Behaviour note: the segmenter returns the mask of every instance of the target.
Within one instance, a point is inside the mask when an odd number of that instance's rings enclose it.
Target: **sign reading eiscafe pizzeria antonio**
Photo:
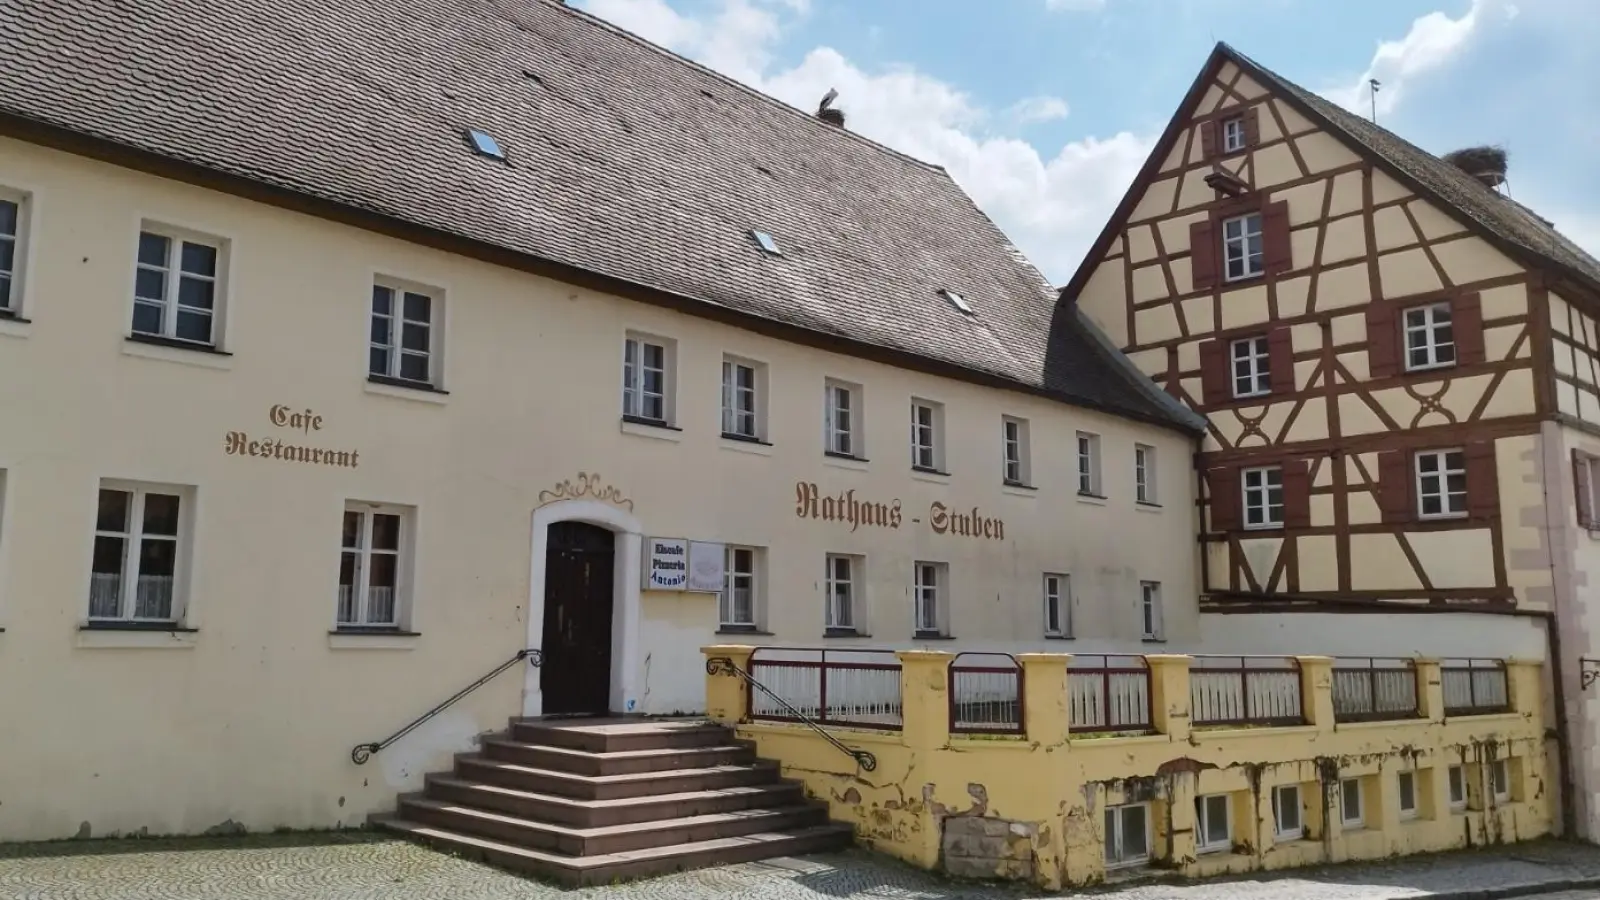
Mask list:
[[[902,504],[898,498],[886,503],[859,499],[852,488],[837,495],[823,495],[816,484],[811,482],[798,482],[796,486],[796,517],[849,523],[852,533],[863,525],[899,530],[903,522]],[[974,507],[969,511],[954,511],[942,502],[936,501],[929,506],[928,523],[935,533],[1003,540],[1005,536],[1003,519],[981,515],[979,508]]]

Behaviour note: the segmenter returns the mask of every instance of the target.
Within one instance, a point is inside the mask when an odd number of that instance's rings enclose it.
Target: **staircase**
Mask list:
[[[437,848],[568,885],[592,885],[695,868],[841,848],[851,842],[850,826],[828,822],[825,805],[805,799],[799,783],[780,780],[777,763],[755,758],[753,745],[735,739],[727,727],[703,721],[620,719],[513,720],[508,732],[485,739],[479,753],[458,755],[453,773],[427,776],[423,793],[401,796],[396,814],[373,816],[372,824],[417,838]]]

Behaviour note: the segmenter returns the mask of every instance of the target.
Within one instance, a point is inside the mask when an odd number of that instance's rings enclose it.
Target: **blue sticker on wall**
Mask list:
[[[631,698],[626,701],[626,711],[630,712],[634,710],[636,702],[634,699]]]

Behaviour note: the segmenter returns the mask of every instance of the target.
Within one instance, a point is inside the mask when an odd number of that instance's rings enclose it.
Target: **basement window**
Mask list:
[[[493,137],[486,133],[475,129],[468,129],[467,134],[477,152],[485,156],[499,160],[505,160],[505,155],[500,145]]]
[[[974,315],[974,311],[962,295],[948,289],[941,288],[938,293],[958,310],[964,314],[969,315]]]
[[[762,250],[767,253],[774,256],[781,256],[783,255],[773,237],[769,233],[758,230],[753,230],[749,233]]]

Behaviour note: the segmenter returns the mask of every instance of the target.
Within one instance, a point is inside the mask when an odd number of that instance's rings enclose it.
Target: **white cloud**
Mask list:
[[[1380,115],[1392,111],[1402,98],[1408,80],[1444,65],[1459,54],[1488,16],[1491,7],[1500,6],[1508,21],[1517,15],[1517,7],[1494,0],[1473,0],[1470,9],[1454,20],[1443,12],[1434,11],[1415,19],[1403,39],[1381,41],[1367,69],[1353,84],[1325,91],[1328,98],[1350,110],[1364,113],[1371,109],[1369,79],[1377,79],[1380,84],[1377,96],[1377,110]]]
[[[839,90],[838,107],[846,110],[850,129],[913,156],[942,165],[1008,236],[1057,284],[1068,280],[1153,146],[1154,137],[1126,133],[1071,142],[1049,156],[1022,139],[994,131],[1004,125],[1059,118],[1067,114],[1066,101],[1051,97],[1024,98],[997,117],[960,89],[907,66],[861,68],[832,47],[815,47],[793,67],[774,66],[770,50],[792,17],[805,11],[804,0],[720,0],[714,12],[702,17],[686,16],[665,0],[581,0],[586,10],[809,112],[830,88]]]

